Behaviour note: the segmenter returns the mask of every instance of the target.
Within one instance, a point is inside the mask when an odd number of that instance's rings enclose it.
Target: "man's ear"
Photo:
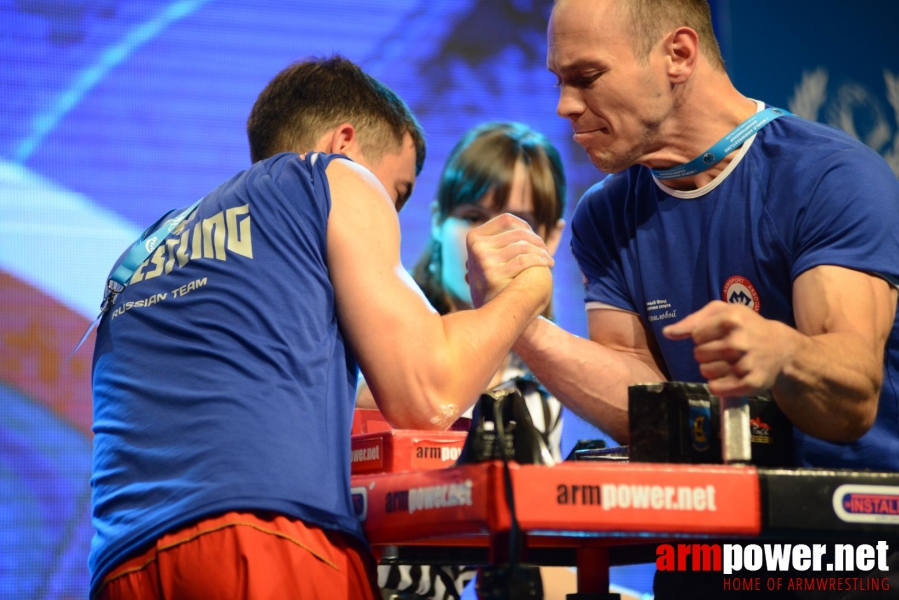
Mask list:
[[[698,34],[692,29],[688,27],[680,27],[665,40],[665,49],[668,61],[668,73],[669,81],[673,84],[685,83],[690,77],[696,67],[700,51]]]
[[[547,237],[545,241],[545,244],[550,255],[554,256],[559,246],[564,228],[566,224],[563,219],[559,219],[552,231]]]
[[[342,154],[354,160],[362,154],[359,145],[358,136],[353,125],[347,122],[337,125],[329,134],[326,134],[326,148],[325,152],[333,154]]]

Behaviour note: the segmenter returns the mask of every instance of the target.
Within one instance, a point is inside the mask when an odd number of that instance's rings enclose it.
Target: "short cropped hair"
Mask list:
[[[358,133],[361,150],[368,160],[376,162],[388,151],[394,151],[401,147],[405,134],[410,134],[416,150],[416,174],[420,173],[426,154],[424,135],[420,125],[403,100],[394,92],[345,58],[336,55],[328,58],[312,58],[291,65],[276,75],[259,94],[246,123],[252,163],[282,152],[308,152],[327,131],[345,122],[352,124]]]
[[[617,8],[625,12],[621,14],[629,16],[632,43],[635,57],[643,63],[647,61],[651,51],[662,35],[684,25],[694,30],[699,35],[700,49],[713,66],[723,71],[725,67],[718,42],[714,33],[710,7],[707,0],[618,0]]]

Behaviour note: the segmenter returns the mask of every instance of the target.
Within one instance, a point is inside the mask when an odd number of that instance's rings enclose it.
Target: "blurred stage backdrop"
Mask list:
[[[456,139],[471,126],[492,119],[524,121],[546,134],[561,150],[570,180],[567,217],[586,188],[601,177],[571,140],[569,124],[555,116],[554,77],[545,70],[545,26],[551,0],[332,0],[328,2],[205,0],[0,0],[0,598],[85,598],[88,584],[86,561],[90,538],[91,340],[69,362],[63,362],[98,309],[106,274],[118,254],[164,211],[191,203],[250,162],[243,128],[250,106],[265,83],[288,63],[310,55],[344,54],[399,92],[419,117],[428,135],[428,161],[402,218],[404,264],[411,266],[427,239],[430,203],[443,162]],[[896,41],[899,11],[893,2],[846,3],[841,0],[795,0],[790,2],[718,0],[712,4],[722,46],[736,85],[746,94],[845,129],[884,155],[899,173],[899,45]],[[556,267],[556,305],[561,326],[586,336],[580,277],[569,252],[567,231]],[[641,594],[650,591],[652,566],[614,570],[613,583]],[[568,414],[565,424],[565,451],[578,439],[599,437],[599,432]]]

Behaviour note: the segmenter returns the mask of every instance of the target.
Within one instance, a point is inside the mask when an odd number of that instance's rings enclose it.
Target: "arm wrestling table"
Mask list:
[[[509,464],[515,512],[523,539],[521,563],[577,566],[578,598],[601,597],[608,591],[610,565],[656,561],[656,545],[674,539],[804,539],[844,541],[874,539],[899,539],[899,474],[805,469],[767,469],[744,466],[728,466],[577,461],[548,466]],[[444,564],[495,565],[508,563],[512,516],[504,482],[502,460],[437,469],[353,475],[352,482],[353,501],[374,552],[381,562]],[[405,432],[420,438],[434,438],[435,432]],[[458,435],[459,431],[435,435]]]

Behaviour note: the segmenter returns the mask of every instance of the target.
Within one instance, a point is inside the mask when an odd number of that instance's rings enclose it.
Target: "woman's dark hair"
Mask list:
[[[559,153],[547,138],[524,124],[515,122],[489,122],[478,126],[465,133],[450,153],[441,176],[437,197],[437,220],[442,223],[457,206],[477,203],[492,190],[495,210],[500,211],[507,205],[516,164],[523,163],[532,188],[534,217],[538,225],[542,225],[546,234],[552,232],[565,212],[566,180]],[[445,315],[451,308],[445,291],[442,286],[438,269],[434,269],[436,241],[432,240],[427,246],[413,269],[413,277],[437,311]]]

